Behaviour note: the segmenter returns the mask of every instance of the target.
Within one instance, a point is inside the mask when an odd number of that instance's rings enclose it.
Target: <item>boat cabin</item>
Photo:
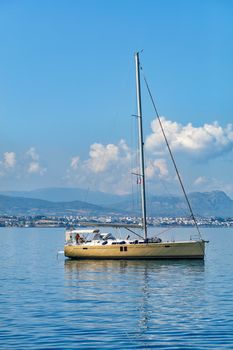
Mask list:
[[[76,229],[72,230],[66,231],[66,236],[65,240],[67,244],[81,244],[85,243],[92,242],[100,243],[110,241],[114,241],[117,239],[111,234],[113,233],[100,233],[100,229],[92,229],[94,230],[88,229]]]

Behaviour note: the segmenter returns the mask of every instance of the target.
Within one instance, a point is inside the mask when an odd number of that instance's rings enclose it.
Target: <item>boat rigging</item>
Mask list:
[[[158,237],[148,237],[148,230],[146,206],[145,174],[144,153],[144,149],[141,95],[140,68],[139,52],[135,53],[136,83],[137,111],[139,155],[140,161],[140,172],[136,175],[140,178],[141,196],[141,225],[110,224],[100,225],[106,227],[124,228],[137,235],[139,239],[132,240],[129,235],[124,239],[115,238],[111,233],[100,233],[100,229],[78,230],[70,230],[66,232],[66,242],[64,250],[65,256],[74,259],[172,259],[176,258],[189,259],[204,259],[205,253],[205,241],[201,238],[199,230],[189,201],[168,142],[147,81],[144,77],[144,79],[153,105],[164,137],[174,166],[193,219],[200,235],[197,240],[181,241],[172,241],[164,242]],[[143,235],[137,234],[134,229],[139,228],[143,230]],[[88,226],[101,226],[97,224],[84,223]]]

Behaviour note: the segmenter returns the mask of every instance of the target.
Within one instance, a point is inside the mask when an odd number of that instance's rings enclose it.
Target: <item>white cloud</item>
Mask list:
[[[233,125],[229,124],[224,128],[219,125],[217,121],[212,124],[205,124],[200,127],[195,127],[190,123],[184,125],[167,120],[163,117],[160,117],[170,146],[173,151],[177,151],[189,153],[191,155],[205,158],[208,157],[215,157],[220,155],[233,149]],[[145,144],[147,150],[156,154],[160,154],[164,152],[165,144],[157,118],[151,124],[152,134],[147,137]]]
[[[5,168],[14,168],[16,164],[16,154],[13,152],[5,152],[3,156],[4,157],[4,161],[3,164]]]
[[[41,165],[39,161],[39,156],[34,147],[32,147],[23,154],[19,155],[16,161],[16,153],[11,151],[12,152],[5,152],[3,155],[3,159],[0,163],[0,176],[10,178],[12,182],[14,179],[19,179],[19,178],[23,179],[25,176],[27,179],[29,174],[37,174],[42,175],[46,172],[46,168]]]
[[[67,171],[67,180],[73,184],[80,186],[86,186],[94,188],[104,192],[109,192],[121,194],[129,192],[130,186],[130,176],[132,155],[128,146],[123,139],[117,145],[111,144],[104,145],[99,143],[95,143],[90,146],[89,158],[83,161],[80,160],[79,156],[76,156],[71,159],[70,167]]]
[[[155,160],[149,160],[145,170],[147,179],[151,179],[155,177],[164,178],[162,179],[168,178],[169,173],[168,170],[167,164],[165,159],[159,159]]]
[[[86,186],[100,191],[121,194],[129,193],[132,189],[132,182],[136,183],[137,179],[134,175],[132,179],[131,173],[139,173],[139,170],[132,165],[137,163],[136,159],[138,158],[136,152],[131,152],[130,149],[124,140],[121,140],[117,145],[111,144],[104,145],[99,143],[95,143],[90,146],[89,158],[83,161],[77,156],[72,158],[69,169],[67,171],[67,180],[71,183],[81,187]],[[146,175],[148,179],[164,177],[168,177],[168,171],[166,161],[163,159],[158,159],[154,160],[150,160],[146,168]]]
[[[40,169],[39,163],[35,162],[31,162],[28,167],[28,172],[31,173],[37,173],[41,170]]]
[[[42,168],[38,162],[33,162],[35,161],[31,162],[30,162],[28,166],[28,173],[31,174],[37,174],[44,175],[44,173],[45,173],[47,169],[46,168]]]
[[[31,147],[26,153],[26,155],[30,157],[33,161],[37,161],[39,160],[39,156],[34,147]]]
[[[196,186],[203,185],[208,183],[208,179],[206,177],[202,176],[199,177],[194,180],[194,185]]]
[[[132,190],[133,182],[138,180],[134,177],[132,179],[131,173],[139,174],[139,170],[135,166],[138,160],[138,156],[137,152],[132,152],[124,140],[122,140],[118,143],[104,145],[100,143],[95,143],[90,146],[89,157],[85,160],[81,160],[78,156],[72,157],[66,178],[70,184],[102,191],[121,194],[128,193]],[[200,159],[213,158],[230,151],[233,147],[233,127],[230,123],[224,128],[216,122],[212,124],[205,124],[200,127],[194,127],[191,123],[184,125],[169,121],[162,117],[163,125],[170,145],[173,151],[186,152],[189,156],[187,160],[189,169],[186,173],[192,175],[196,174],[192,162],[193,157]],[[164,154],[165,144],[158,123],[155,119],[152,123],[152,133],[147,137],[145,142],[147,159],[145,168],[146,178],[151,189],[159,189],[161,183],[166,186],[170,187],[169,191],[174,193],[178,189],[177,180],[172,164]],[[192,176],[183,180],[189,187],[189,191],[193,189],[209,190],[220,188],[231,191],[230,186],[226,187],[213,181],[210,183],[208,178],[203,176],[197,176],[196,180],[190,183]]]
[[[35,148],[36,147],[30,147],[26,152],[26,157],[30,159],[29,163],[26,166],[28,175],[29,174],[35,174],[44,175],[47,170],[47,169],[42,166],[39,161],[40,157]]]
[[[99,143],[94,143],[96,144],[91,145],[89,154],[90,156],[89,160],[86,163],[89,169],[95,173],[103,172],[104,171],[119,158],[119,146],[113,145],[114,144],[109,144],[105,146]]]

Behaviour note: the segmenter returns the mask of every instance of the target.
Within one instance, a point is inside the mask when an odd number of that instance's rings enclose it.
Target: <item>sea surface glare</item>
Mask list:
[[[0,350],[29,349],[62,349],[66,350],[77,349],[215,349],[233,349],[233,229],[202,229],[204,238],[209,240],[205,261],[179,260],[167,261],[163,260],[151,261],[69,261],[56,252],[63,249],[64,229],[0,228],[0,244],[2,251],[0,257]],[[185,234],[190,229],[178,228],[173,232]]]

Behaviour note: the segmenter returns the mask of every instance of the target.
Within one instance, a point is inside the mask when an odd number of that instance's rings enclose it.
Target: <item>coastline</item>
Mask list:
[[[28,216],[0,215],[0,227],[4,227],[35,228],[61,228],[74,227],[81,226],[80,222],[90,222],[98,224],[114,223],[115,222],[126,224],[138,223],[140,218],[134,217],[99,217],[61,216],[63,217],[55,216],[46,216],[42,215],[36,216]],[[195,225],[192,219],[188,217],[149,217],[148,220],[148,225],[151,227],[162,227],[166,228],[173,227],[191,227]],[[197,223],[199,227],[217,227],[222,228],[233,227],[233,217],[228,218],[202,217],[197,217]]]

